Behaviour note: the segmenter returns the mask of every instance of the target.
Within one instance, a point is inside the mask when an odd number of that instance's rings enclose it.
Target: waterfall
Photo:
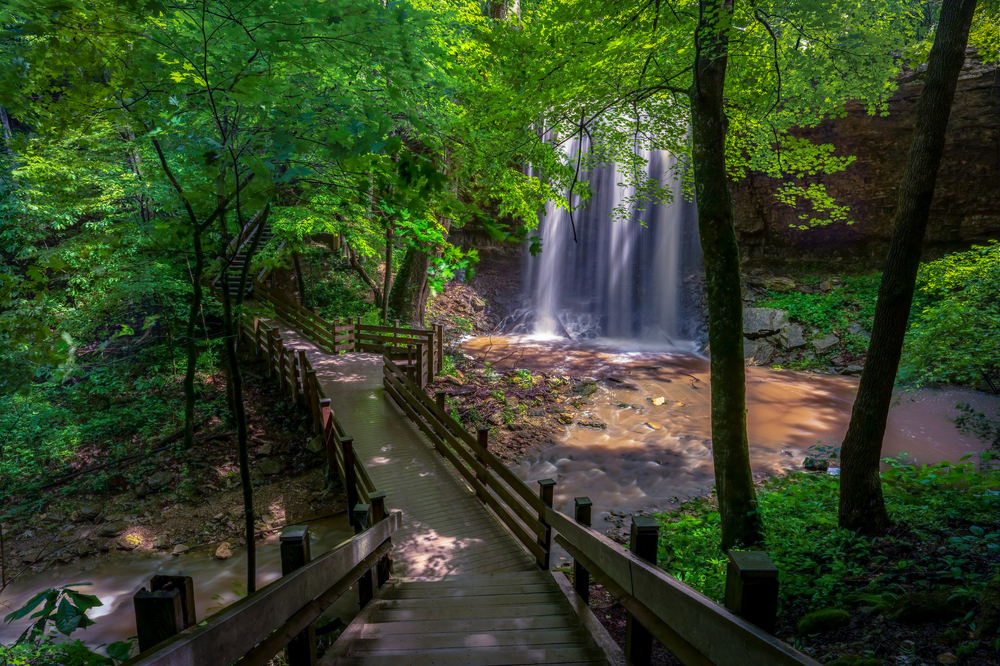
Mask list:
[[[674,171],[676,157],[665,151],[643,151],[648,175],[674,191],[674,201],[669,204],[646,204],[643,211],[634,210],[629,220],[613,221],[612,210],[634,192],[618,184],[624,180],[616,165],[609,163],[587,174],[593,194],[586,206],[573,213],[578,239],[575,243],[569,213],[549,204],[540,219],[541,254],[534,257],[527,254],[524,274],[529,316],[516,317],[517,331],[542,336],[628,340],[669,347],[687,347],[695,333],[685,310],[684,278],[700,270],[700,259],[695,206],[685,201]],[[577,143],[570,152],[581,148]]]

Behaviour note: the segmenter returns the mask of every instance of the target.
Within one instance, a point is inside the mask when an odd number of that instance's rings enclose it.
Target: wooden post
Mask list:
[[[778,570],[765,551],[729,551],[729,560],[727,568],[725,605],[728,609],[770,634],[775,632],[779,588],[778,577]]]
[[[284,340],[280,336],[277,340],[276,351],[278,371],[279,388],[283,391],[287,390],[286,359],[284,351]]]
[[[293,403],[298,403],[299,395],[299,373],[298,358],[294,350],[290,350],[289,357],[289,378],[290,382],[289,387],[290,393]]]
[[[274,340],[278,335],[278,331],[275,329],[269,329],[267,332],[267,341],[268,379],[272,379],[275,374]]]
[[[337,464],[335,428],[334,417],[331,406],[331,400],[323,397],[320,401],[321,414],[324,427],[323,441],[328,463],[327,481],[330,482],[339,477]]]
[[[355,465],[355,457],[353,447],[353,438],[344,438],[342,442],[344,473],[345,477],[344,482],[348,508],[353,506],[358,503],[357,480]],[[352,514],[352,522],[357,530],[358,525],[354,521]]]
[[[489,427],[477,427],[477,440],[481,451],[488,451],[489,437]],[[476,461],[484,468],[487,466],[485,460],[478,451],[475,454]],[[476,478],[483,486],[485,488],[487,484],[487,480],[477,471]],[[481,501],[485,502],[485,498],[480,497]]]
[[[148,592],[144,586],[133,596],[133,601],[139,647],[139,651],[143,652],[177,634],[196,623],[193,588],[193,579],[188,576],[177,576],[157,575],[152,577]]]
[[[585,604],[589,603],[589,586],[590,578],[589,573],[578,561],[574,561],[574,588]],[[574,499],[575,517],[576,522],[587,527],[591,527],[592,503],[588,497],[578,497]]]
[[[309,368],[306,372],[309,385],[309,406],[312,414],[314,425],[314,433],[318,435],[323,433],[319,403],[319,388],[315,370]]]
[[[630,544],[630,550],[638,557],[656,566],[656,562],[658,543],[658,522],[651,516],[633,516],[631,525]],[[627,613],[626,618],[625,653],[629,663],[635,666],[647,666],[651,663],[652,643],[652,634],[636,620],[632,615]]]
[[[260,339],[261,327],[260,319],[255,317],[253,320],[254,340],[254,354],[255,358],[259,358],[261,354],[261,343]]]
[[[309,528],[305,525],[292,525],[284,528],[279,538],[282,575],[287,576],[311,561],[309,537]],[[316,643],[315,624],[310,624],[307,628],[294,637],[286,646],[286,658],[289,666],[314,666],[316,662]]]
[[[426,385],[424,369],[424,345],[417,345],[416,348],[416,371],[415,369],[416,378],[415,382],[419,388],[423,389]]]
[[[304,406],[308,395],[308,390],[306,372],[308,365],[304,350],[298,350],[298,358],[299,376],[301,384],[301,391],[297,398],[298,404]]]
[[[437,358],[438,364],[436,372],[438,373],[443,370],[443,340],[445,328],[443,324],[436,324],[437,336]]]
[[[445,411],[445,399],[446,395],[444,391],[435,391],[436,402],[438,407],[443,414]]]
[[[538,537],[538,544],[544,549],[544,554],[542,558],[536,558],[536,562],[542,570],[548,570],[550,565],[551,537],[551,527],[545,519],[545,514],[542,510],[538,515],[539,520],[544,528],[544,536]],[[554,488],[556,482],[551,479],[544,479],[539,481],[539,496],[546,507],[552,508],[553,504]]]
[[[370,499],[371,507],[371,524],[373,525],[389,517],[385,507],[385,493],[377,493],[371,495]],[[387,553],[376,565],[375,569],[376,575],[376,585],[378,589],[381,589],[391,576],[392,566],[391,556]]]
[[[368,570],[358,581],[359,607],[364,608],[371,600],[376,592],[375,583],[375,577],[372,570]],[[352,512],[354,523],[355,534],[359,534],[367,529],[370,525],[370,515],[371,505],[367,504],[355,504]]]

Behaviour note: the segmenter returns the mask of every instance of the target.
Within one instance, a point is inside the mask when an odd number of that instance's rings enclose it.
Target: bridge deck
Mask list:
[[[299,333],[286,327],[280,332],[287,348],[304,350],[339,419],[379,491],[386,493],[387,508],[403,510],[404,525],[393,537],[394,579],[347,629],[322,663],[479,664],[605,663],[603,653],[598,650],[550,574],[539,571],[533,561],[467,487],[450,464],[438,454],[386,395],[382,385],[382,356],[372,354],[327,355]]]

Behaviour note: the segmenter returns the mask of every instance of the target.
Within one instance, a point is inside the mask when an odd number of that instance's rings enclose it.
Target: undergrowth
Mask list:
[[[890,458],[882,478],[886,505],[897,526],[884,536],[869,539],[837,526],[839,476],[799,473],[768,480],[757,499],[766,527],[765,548],[780,571],[780,600],[785,612],[800,614],[832,606],[848,605],[860,594],[878,594],[884,603],[915,590],[931,591],[942,585],[950,596],[976,597],[1000,576],[1000,539],[996,516],[1000,506],[996,474],[975,472],[973,464],[914,466]],[[658,561],[662,568],[689,585],[719,602],[723,601],[727,556],[718,550],[721,534],[718,510],[708,499],[692,500],[676,512],[657,514],[661,527]]]

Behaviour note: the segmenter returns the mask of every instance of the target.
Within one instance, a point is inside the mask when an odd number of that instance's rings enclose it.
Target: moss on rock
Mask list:
[[[797,626],[799,634],[803,635],[826,632],[845,626],[850,623],[850,614],[846,611],[840,609],[829,608],[807,614],[801,618]]]

